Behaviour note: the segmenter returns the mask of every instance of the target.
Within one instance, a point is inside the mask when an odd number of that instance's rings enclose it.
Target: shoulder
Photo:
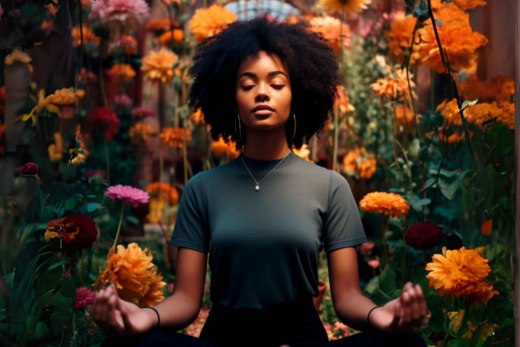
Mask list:
[[[343,185],[348,185],[348,181],[342,175],[337,172],[327,168],[318,165],[312,162],[307,161],[301,158],[294,154],[295,158],[294,163],[297,168],[305,175],[307,175],[309,179],[319,180],[319,181],[330,184],[331,188]]]
[[[221,179],[225,177],[229,177],[230,173],[236,170],[236,159],[232,161],[221,166],[202,171],[197,173],[189,179],[186,185],[185,189],[203,189],[208,184],[221,181]]]

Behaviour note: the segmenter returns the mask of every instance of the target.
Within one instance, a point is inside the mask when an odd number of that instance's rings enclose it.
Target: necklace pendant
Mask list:
[[[260,186],[257,184],[255,187],[255,191],[259,191],[260,190]]]

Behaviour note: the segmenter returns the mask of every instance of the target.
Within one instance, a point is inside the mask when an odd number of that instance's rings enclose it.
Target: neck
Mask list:
[[[285,135],[285,129],[282,127],[283,134],[266,131],[247,131],[245,147],[243,151],[244,155],[253,159],[262,160],[274,160],[283,158],[290,152]]]

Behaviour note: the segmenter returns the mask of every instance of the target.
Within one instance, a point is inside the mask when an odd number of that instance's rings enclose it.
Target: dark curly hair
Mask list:
[[[211,135],[216,140],[219,136],[236,141],[236,127],[235,122],[237,113],[236,98],[236,76],[242,62],[261,51],[278,56],[288,71],[292,93],[291,111],[296,117],[297,130],[293,140],[294,125],[290,117],[286,127],[287,139],[289,146],[301,147],[306,140],[321,130],[333,106],[336,93],[336,87],[339,83],[338,66],[333,52],[323,37],[310,31],[305,23],[291,24],[270,21],[264,18],[258,18],[248,21],[241,21],[233,23],[225,30],[201,43],[197,48],[192,66],[189,71],[194,80],[189,96],[189,104],[196,109],[201,108],[207,123],[211,125]],[[242,135],[236,147],[241,148],[245,142]]]

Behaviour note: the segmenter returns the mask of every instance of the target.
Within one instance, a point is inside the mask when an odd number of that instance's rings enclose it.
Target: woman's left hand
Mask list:
[[[409,282],[405,284],[399,297],[390,301],[386,304],[378,308],[374,309],[370,315],[368,323],[376,329],[392,333],[407,333],[423,329],[428,323],[431,315],[427,307],[422,288]]]

